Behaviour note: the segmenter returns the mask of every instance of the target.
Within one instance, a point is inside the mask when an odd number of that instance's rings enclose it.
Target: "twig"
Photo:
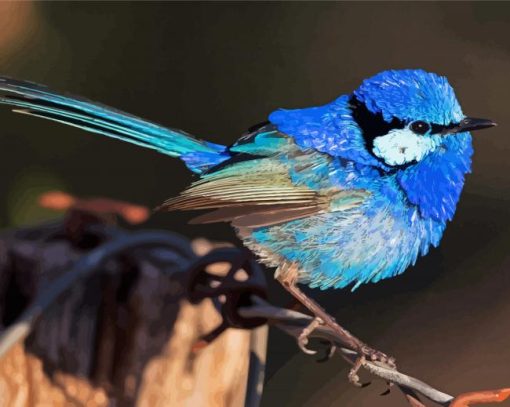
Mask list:
[[[468,407],[472,405],[486,403],[499,403],[504,401],[510,398],[510,388],[504,388],[504,389],[484,391],[468,393],[458,396],[452,403],[449,407]]]
[[[390,383],[397,385],[404,394],[411,407],[426,407],[419,399],[418,393],[439,405],[447,407],[468,407],[475,404],[486,403],[499,403],[510,398],[510,388],[467,393],[455,397],[439,390],[420,380],[378,362],[364,360],[360,366],[370,373]],[[304,328],[308,326],[314,318],[296,311],[273,306],[259,297],[253,296],[251,298],[253,305],[239,309],[237,313],[246,318],[266,318],[269,323],[297,339]],[[337,335],[328,326],[320,325],[310,336],[325,339],[338,347],[336,351],[353,366],[359,359],[359,355],[353,350],[346,348],[342,338]]]
[[[87,277],[100,269],[111,257],[135,248],[148,247],[169,247],[191,260],[196,258],[188,243],[175,233],[156,231],[145,231],[129,234],[125,234],[112,241],[103,244],[78,260],[72,269],[54,280],[48,288],[37,295],[30,305],[16,321],[0,334],[0,358],[4,356],[15,344],[25,339],[30,333],[35,323],[47,308],[61,295],[80,279]]]
[[[308,325],[313,318],[309,316],[296,311],[275,307],[260,298],[252,297],[254,305],[240,309],[239,314],[247,318],[267,318],[271,324],[297,339],[302,329]],[[394,383],[400,387],[411,390],[422,395],[432,401],[443,406],[449,406],[454,399],[453,396],[440,391],[425,383],[415,378],[391,368],[383,366],[377,362],[364,361],[361,366],[372,374],[388,382]],[[358,358],[358,354],[350,349],[345,348],[345,344],[326,326],[320,326],[313,332],[312,336],[325,339],[337,345],[341,355],[353,365]]]

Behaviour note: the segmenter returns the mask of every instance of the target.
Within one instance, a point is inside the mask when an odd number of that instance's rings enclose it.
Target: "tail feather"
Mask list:
[[[14,107],[13,111],[62,123],[155,150],[173,157],[182,157],[190,169],[199,173],[207,167],[209,162],[216,164],[228,158],[225,146],[219,145],[196,139],[183,131],[162,127],[150,122],[103,105],[75,97],[65,96],[54,92],[43,86],[29,82],[0,77],[0,104],[5,104]],[[199,162],[201,156],[206,157],[208,163]],[[189,156],[195,158],[190,161]]]

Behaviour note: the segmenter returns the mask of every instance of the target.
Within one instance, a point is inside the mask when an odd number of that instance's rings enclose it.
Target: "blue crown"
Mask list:
[[[453,89],[445,77],[419,70],[412,70],[391,70],[382,72],[362,82],[361,86],[354,92],[355,96],[366,105],[368,109],[374,113],[381,113],[384,119],[389,122],[395,117],[403,121],[420,120],[445,125],[462,120],[464,116]]]

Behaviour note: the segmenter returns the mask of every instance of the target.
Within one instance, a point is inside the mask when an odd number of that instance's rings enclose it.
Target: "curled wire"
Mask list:
[[[233,248],[221,248],[214,250],[192,263],[188,269],[189,277],[187,291],[188,300],[192,303],[196,304],[207,298],[213,299],[218,307],[223,319],[222,323],[208,334],[202,336],[201,340],[210,343],[229,327],[241,329],[252,329],[267,323],[267,318],[253,318],[245,317],[239,314],[239,308],[251,306],[253,296],[265,299],[267,298],[267,287],[262,268],[256,262],[248,250]],[[228,273],[221,275],[211,272],[210,266],[219,263],[229,263]]]

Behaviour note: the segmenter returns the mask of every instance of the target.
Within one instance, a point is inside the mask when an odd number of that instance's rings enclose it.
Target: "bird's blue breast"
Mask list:
[[[405,193],[408,201],[419,208],[421,216],[426,219],[431,218],[443,222],[452,221],[465,181],[465,175],[471,171],[471,159],[473,152],[471,135],[467,132],[446,137],[441,147],[435,152],[426,157],[417,164],[403,171],[397,172],[397,180],[399,185]]]
[[[282,224],[255,230],[247,244],[257,251],[257,247],[265,247],[270,252],[278,254],[278,261],[284,260],[299,263],[301,271],[300,281],[314,287],[327,288],[331,287],[340,288],[353,284],[354,288],[363,283],[374,282],[400,274],[421,255],[425,255],[431,246],[437,246],[441,239],[446,223],[421,216],[417,206],[410,204],[395,175],[384,177],[375,169],[336,159],[326,159],[321,163],[316,162],[313,174],[300,171],[291,171],[294,182],[323,187],[335,185],[343,188],[364,189],[370,191],[371,195],[362,206],[348,211],[330,212]],[[293,169],[293,163],[288,164]]]

